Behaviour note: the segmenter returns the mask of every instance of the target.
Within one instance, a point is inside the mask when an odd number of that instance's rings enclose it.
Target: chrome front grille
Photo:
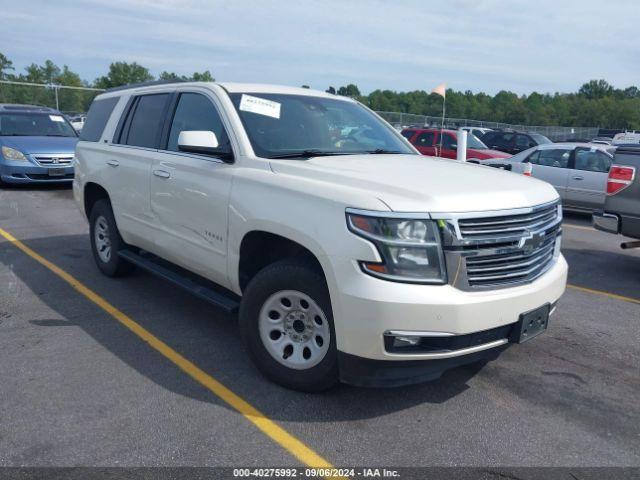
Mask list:
[[[73,163],[73,155],[65,154],[63,155],[34,155],[35,160],[41,165],[46,166],[67,166]]]
[[[537,230],[555,220],[558,214],[557,205],[554,204],[544,207],[537,211],[529,213],[500,216],[495,216],[483,218],[459,218],[458,223],[462,238],[477,238],[487,236],[497,236],[504,235],[525,234],[529,231]]]
[[[458,288],[467,290],[504,288],[529,283],[540,276],[550,268],[559,253],[562,215],[560,207],[555,201],[554,203],[526,209],[506,210],[502,212],[446,215],[442,219],[445,223],[443,244],[445,249],[450,284]]]
[[[500,285],[526,282],[538,277],[553,259],[557,234],[555,230],[545,235],[543,243],[538,248],[528,251],[522,250],[517,253],[506,253],[491,255],[481,255],[466,257],[466,270],[468,283],[471,287]]]

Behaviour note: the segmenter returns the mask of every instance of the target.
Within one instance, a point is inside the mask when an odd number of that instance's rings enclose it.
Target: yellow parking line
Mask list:
[[[590,231],[594,231],[596,230],[592,227],[583,226],[579,225],[564,223],[563,222],[562,227],[567,227],[575,229],[586,230]]]
[[[613,299],[620,300],[633,303],[640,304],[640,299],[633,298],[604,291],[597,290],[585,287],[577,286],[578,285],[567,284],[567,287],[580,291],[593,294],[605,296]]]
[[[24,253],[45,267],[66,282],[78,292],[110,315],[178,367],[188,375],[236,410],[265,434],[304,464],[311,467],[325,467],[332,468],[331,464],[303,442],[270,419],[242,398],[177,352],[165,343],[64,270],[46,259],[28,247],[5,230],[0,227],[0,235]]]

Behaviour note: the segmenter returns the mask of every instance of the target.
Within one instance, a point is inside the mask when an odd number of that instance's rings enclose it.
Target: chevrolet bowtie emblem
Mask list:
[[[544,241],[545,237],[545,232],[540,232],[534,233],[528,232],[528,234],[520,239],[518,247],[522,249],[526,252],[530,252],[540,248]]]

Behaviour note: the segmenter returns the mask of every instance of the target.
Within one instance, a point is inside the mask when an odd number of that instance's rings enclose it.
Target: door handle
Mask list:
[[[119,166],[119,162],[116,160],[115,160],[111,159],[113,160],[109,160],[106,162],[109,166],[113,167],[117,167]]]
[[[575,180],[584,180],[584,177],[580,176],[573,176],[572,178]]]
[[[171,176],[169,172],[162,170],[154,170],[153,173],[156,176],[162,178],[170,178],[170,176]]]

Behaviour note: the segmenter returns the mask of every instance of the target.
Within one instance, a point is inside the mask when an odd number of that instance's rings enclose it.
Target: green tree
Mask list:
[[[11,74],[7,73],[10,71],[14,71],[13,62],[7,58],[4,54],[0,53],[0,80],[4,80],[8,79]]]
[[[108,74],[97,79],[96,78],[95,85],[99,88],[111,88],[125,85],[145,82],[154,80],[148,69],[140,65],[135,62],[131,63],[123,62],[115,62],[110,64]]]
[[[589,99],[598,99],[612,94],[614,90],[612,86],[605,80],[601,79],[602,80],[592,80],[582,85],[579,90],[579,94],[583,95]]]
[[[345,96],[353,98],[357,98],[361,96],[360,92],[357,86],[353,84],[349,84],[346,86],[340,87],[337,91],[337,95]]]

